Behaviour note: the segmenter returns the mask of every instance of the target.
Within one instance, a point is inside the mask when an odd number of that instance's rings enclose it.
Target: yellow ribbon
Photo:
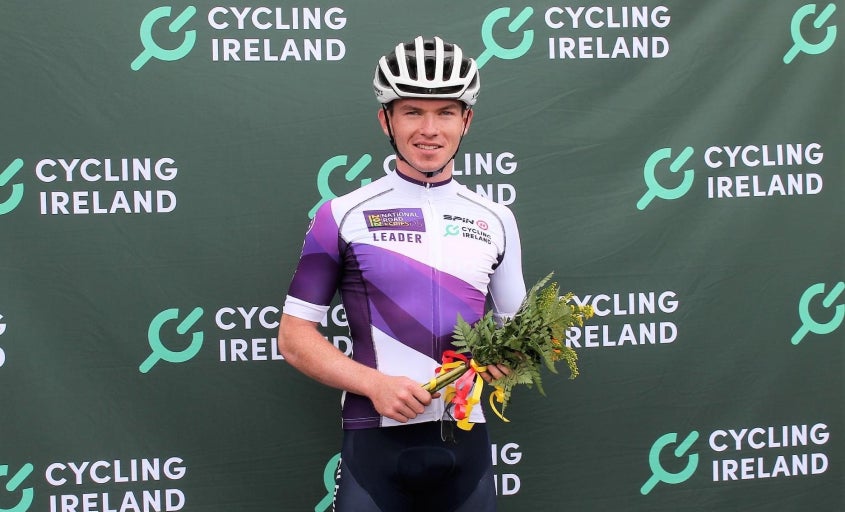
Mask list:
[[[463,408],[464,416],[456,421],[457,426],[463,430],[468,431],[475,425],[470,420],[470,414],[474,406],[480,403],[484,384],[484,380],[480,374],[487,371],[487,367],[478,364],[474,359],[470,359],[470,368],[475,372],[475,376],[471,391],[466,398],[466,403]],[[432,390],[437,387],[437,378],[467,363],[457,360],[442,364],[436,376],[425,385],[425,389]],[[497,408],[495,402],[504,404],[504,388],[496,385],[490,395],[490,406],[494,413],[504,422],[509,422]],[[458,395],[455,383],[449,383],[442,392],[445,403],[450,404]]]
[[[480,402],[484,381],[480,374],[482,372],[486,371],[486,366],[481,366],[476,363],[474,359],[470,359],[470,367],[476,372],[476,376],[471,395],[467,399],[467,403],[465,409],[466,413],[465,417],[457,422],[457,426],[463,430],[467,431],[471,430],[474,424],[470,420],[470,414],[474,406]]]
[[[490,406],[492,410],[501,420],[505,422],[509,422],[509,420],[503,416],[503,413],[499,411],[494,402],[504,403],[504,388],[500,386],[495,386],[495,390],[491,393],[489,398]]]
[[[433,391],[437,386],[438,377],[439,377],[460,366],[464,364],[464,362],[459,360],[458,360],[441,365],[439,372],[427,383],[423,386],[426,390]]]

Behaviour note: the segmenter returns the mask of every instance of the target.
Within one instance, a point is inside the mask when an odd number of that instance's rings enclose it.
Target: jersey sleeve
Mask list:
[[[500,325],[505,317],[513,317],[517,311],[526,294],[522,265],[522,253],[520,237],[514,215],[509,209],[505,208],[500,217],[503,224],[505,235],[505,246],[501,261],[492,275],[489,287],[495,321]]]
[[[341,266],[341,256],[339,252],[338,226],[332,211],[332,202],[328,201],[319,208],[306,233],[300,258],[289,287],[283,310],[287,314],[315,322],[321,322],[329,308],[337,287]]]

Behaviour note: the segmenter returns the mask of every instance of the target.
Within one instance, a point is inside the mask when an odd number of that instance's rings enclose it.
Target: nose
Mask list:
[[[420,133],[427,136],[432,136],[436,135],[439,129],[436,120],[436,116],[432,114],[427,114],[422,117],[420,128]]]

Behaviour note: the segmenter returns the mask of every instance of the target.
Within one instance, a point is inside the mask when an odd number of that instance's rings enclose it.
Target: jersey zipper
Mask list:
[[[424,192],[426,212],[430,220],[426,225],[430,240],[429,247],[429,257],[431,272],[431,288],[430,292],[432,297],[431,323],[432,327],[431,340],[431,355],[439,364],[442,354],[438,353],[437,334],[440,330],[440,309],[441,301],[440,290],[441,262],[442,254],[441,219],[434,201],[430,183],[426,183]],[[436,401],[436,414],[441,417],[444,413],[443,399]]]
[[[440,288],[440,272],[442,253],[441,238],[439,237],[441,226],[440,220],[437,214],[437,209],[432,196],[433,195],[430,182],[425,184],[425,202],[431,221],[432,227],[429,231],[430,241],[429,248],[430,246],[429,260],[431,263],[431,284],[432,288],[430,292],[432,295],[432,327],[431,352],[436,360],[440,355],[435,352],[437,348],[436,343],[437,338],[436,333],[440,330],[438,312],[440,307],[441,299],[439,292]]]

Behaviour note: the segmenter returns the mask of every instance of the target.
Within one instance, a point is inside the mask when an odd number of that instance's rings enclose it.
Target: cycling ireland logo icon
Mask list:
[[[640,491],[643,496],[649,494],[661,481],[671,485],[682,483],[689,479],[697,469],[699,460],[698,454],[691,454],[687,456],[687,464],[680,472],[674,473],[667,471],[661,463],[660,456],[663,449],[669,445],[678,443],[678,433],[667,433],[656,440],[649,451],[649,465],[653,475],[645,482]],[[675,449],[673,453],[675,457],[680,458],[686,455],[693,443],[698,439],[699,435],[698,431],[692,431]]]
[[[34,497],[34,489],[30,487],[19,489],[28,476],[32,473],[34,466],[28,462],[22,466],[15,474],[11,476],[4,486],[7,492],[12,493],[20,493],[21,499],[16,505],[11,508],[0,508],[0,512],[26,512],[32,504]],[[2,464],[0,467],[0,477],[5,477],[9,475],[9,465]]]
[[[505,48],[498,43],[493,35],[495,26],[500,20],[509,19],[511,15],[510,7],[501,7],[491,12],[482,23],[481,32],[482,41],[485,48],[476,61],[479,69],[483,67],[493,56],[505,60],[511,60],[521,57],[527,53],[534,41],[534,30],[525,30],[522,35],[522,39],[518,45],[512,48]],[[507,24],[508,32],[515,33],[526,23],[533,13],[533,7],[525,7]]]
[[[19,205],[22,199],[24,191],[24,187],[23,183],[15,183],[9,187],[10,192],[4,193],[5,188],[9,183],[21,169],[24,164],[22,159],[16,157],[0,174],[0,216],[12,211]]]
[[[176,351],[166,347],[161,337],[164,325],[169,322],[179,320],[179,309],[173,308],[160,312],[151,322],[148,331],[148,341],[152,352],[139,367],[140,373],[147,373],[158,361],[162,360],[174,363],[181,363],[189,360],[195,356],[201,348],[203,343],[203,331],[191,332],[190,341],[184,349]],[[176,326],[175,331],[178,335],[183,336],[193,327],[203,314],[203,308],[196,307]]]
[[[808,18],[816,14],[817,4],[807,4],[798,9],[793,16],[790,25],[790,31],[793,42],[792,46],[783,57],[783,63],[790,64],[801,52],[811,55],[818,55],[830,49],[835,41],[838,28],[834,25],[824,27],[836,9],[836,5],[830,2],[812,21],[813,27],[817,30],[824,28],[824,37],[817,42],[809,42],[802,31],[802,23]]]
[[[196,42],[196,30],[185,30],[183,41],[175,48],[170,49],[162,48],[153,38],[153,27],[159,20],[171,17],[171,6],[163,6],[152,10],[144,18],[140,26],[140,38],[143,50],[132,62],[130,66],[133,71],[138,71],[152,58],[167,62],[179,60],[189,53],[193,48]],[[197,12],[195,6],[188,6],[168,24],[168,30],[173,33],[180,31],[185,25]]]
[[[672,148],[663,148],[656,151],[647,159],[643,170],[644,180],[647,188],[646,192],[637,203],[638,210],[644,210],[655,197],[670,200],[680,198],[688,192],[692,186],[694,177],[694,169],[686,169],[682,171],[683,178],[680,184],[672,188],[665,187],[657,179],[656,167],[664,160],[670,160],[669,169],[672,173],[679,173],[688,162],[694,151],[692,147],[688,146],[682,150],[678,156],[672,159]]]
[[[845,319],[845,304],[841,303],[834,306],[835,302],[840,299],[845,288],[845,282],[840,281],[825,295],[825,283],[816,283],[807,288],[799,300],[798,310],[802,325],[791,338],[791,344],[798,345],[810,333],[821,335],[829,334],[838,328]],[[832,319],[824,323],[818,322],[810,313],[811,300],[819,296],[823,296],[821,303],[827,309],[834,308]]]
[[[332,189],[330,183],[330,177],[335,170],[346,166],[348,162],[348,155],[338,155],[329,159],[322,165],[317,174],[317,188],[320,195],[320,199],[311,209],[308,213],[309,218],[313,219],[318,209],[326,202],[334,198],[338,197]],[[364,154],[346,171],[344,176],[347,182],[351,182],[357,179],[372,161],[372,157],[368,154]],[[360,181],[360,186],[364,186],[373,180],[365,178]]]

